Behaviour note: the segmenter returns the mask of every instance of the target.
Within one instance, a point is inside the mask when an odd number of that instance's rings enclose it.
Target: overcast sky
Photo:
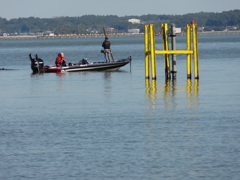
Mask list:
[[[219,12],[232,10],[236,9],[240,9],[240,0],[0,0],[0,17],[9,19],[23,17],[32,17],[49,18],[63,16],[70,16],[95,15],[116,15],[118,16],[135,15],[158,14],[159,15],[165,14],[170,15],[174,14],[179,15],[190,13],[202,12]]]

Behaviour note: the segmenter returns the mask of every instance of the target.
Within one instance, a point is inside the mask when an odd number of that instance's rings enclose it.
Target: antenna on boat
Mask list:
[[[131,71],[131,63],[132,59],[130,55],[129,57],[130,67],[130,73]]]

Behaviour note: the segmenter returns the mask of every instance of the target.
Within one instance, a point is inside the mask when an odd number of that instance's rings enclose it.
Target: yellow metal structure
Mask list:
[[[151,64],[152,66],[152,79],[156,79],[156,61],[155,46],[155,35],[154,26],[152,23],[150,26],[150,36],[151,50],[151,54],[152,62],[151,60],[152,64]]]
[[[150,68],[150,62],[149,49],[150,47],[148,41],[149,43],[149,34],[150,30],[148,25],[146,25],[145,28],[145,34],[144,38],[145,44],[145,52],[149,52],[147,53],[145,53],[145,78],[148,79],[150,78],[150,70],[149,72]]]
[[[198,45],[197,30],[197,26],[196,24],[192,24],[193,38],[193,44],[194,48],[193,46],[194,53],[193,51],[194,57],[194,71],[195,79],[199,79],[199,75],[198,60]]]
[[[148,80],[149,78],[150,54],[151,56],[151,61],[152,79],[156,79],[156,54],[163,54],[164,56],[164,63],[165,73],[166,79],[170,79],[170,62],[169,55],[172,54],[186,54],[187,56],[186,61],[187,59],[187,78],[191,80],[192,62],[192,54],[194,58],[194,73],[195,79],[199,79],[198,55],[198,44],[197,29],[197,25],[193,23],[191,24],[186,25],[186,50],[169,50],[168,29],[168,24],[162,24],[162,28],[163,50],[155,50],[155,39],[154,26],[153,24],[149,25],[145,25],[145,76]]]
[[[154,25],[152,24],[148,25],[145,25],[145,33],[144,37],[145,45],[145,78],[148,79],[150,78],[150,64],[151,66],[152,79],[156,79],[156,59],[155,46],[155,42]]]
[[[187,43],[186,41],[187,46],[187,50],[189,51],[193,48],[190,47],[192,47],[191,42],[192,42],[191,33],[191,26],[192,25],[188,24],[186,26],[186,35],[187,39],[186,37]],[[192,70],[191,65],[192,67],[191,62],[193,51],[192,52],[187,54],[187,62],[186,60],[187,64],[187,78],[190,79],[191,79],[191,74]]]
[[[169,46],[168,31],[168,24],[162,24],[162,37],[163,51],[168,52],[169,50]],[[167,79],[170,79],[170,63],[169,54],[167,53],[162,53],[160,54],[164,54],[164,63],[165,75]],[[156,53],[158,54],[157,51]]]

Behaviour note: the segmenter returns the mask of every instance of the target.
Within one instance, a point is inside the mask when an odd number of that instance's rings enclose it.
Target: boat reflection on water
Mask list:
[[[156,80],[152,80],[146,79],[145,84],[146,89],[145,93],[146,99],[148,102],[147,108],[150,109],[155,109],[159,108],[158,106],[164,105],[165,108],[170,109],[168,108],[173,108],[181,105],[186,104],[187,108],[192,109],[196,109],[199,105],[198,95],[199,89],[199,80],[195,78],[193,82],[190,78],[187,80],[186,84],[180,84],[178,85],[176,80],[167,80],[162,84],[157,84]]]

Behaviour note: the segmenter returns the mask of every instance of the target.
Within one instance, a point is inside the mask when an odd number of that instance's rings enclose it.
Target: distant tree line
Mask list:
[[[104,27],[107,29],[113,28],[115,32],[126,32],[130,29],[136,28],[140,29],[140,33],[144,31],[144,24],[155,24],[156,29],[160,29],[160,24],[165,23],[175,23],[177,27],[185,28],[186,24],[190,23],[190,21],[194,20],[198,26],[204,27],[204,30],[209,31],[211,30],[220,31],[228,27],[237,27],[239,30],[240,20],[240,10],[233,10],[229,11],[225,11],[220,13],[208,12],[191,13],[182,15],[157,15],[151,14],[139,16],[129,16],[119,17],[115,15],[100,16],[98,15],[86,15],[79,17],[66,17],[44,18],[38,18],[34,17],[13,19],[8,20],[0,17],[0,33],[38,33],[42,32],[51,31],[57,34],[76,34],[99,33],[103,33],[102,28]],[[127,21],[133,18],[140,19],[141,24],[133,24]]]

